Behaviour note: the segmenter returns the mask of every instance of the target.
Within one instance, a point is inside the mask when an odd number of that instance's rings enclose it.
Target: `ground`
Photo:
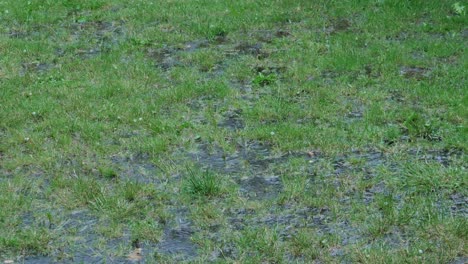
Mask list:
[[[0,261],[7,263],[425,263],[466,263],[468,259],[466,244],[468,207],[466,162],[467,134],[467,21],[464,1],[408,0],[339,1],[311,0],[227,1],[207,0],[153,1],[145,0],[21,1],[0,1],[0,236]]]

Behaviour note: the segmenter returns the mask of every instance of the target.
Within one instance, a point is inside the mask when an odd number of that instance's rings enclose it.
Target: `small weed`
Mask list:
[[[459,3],[461,2],[457,2],[453,4],[452,7],[453,12],[458,15],[465,15],[465,6],[461,4]]]
[[[404,123],[404,127],[408,132],[409,135],[414,138],[423,138],[430,139],[434,137],[434,132],[435,130],[430,121],[427,120],[423,118],[421,114],[415,113],[411,113],[407,118]]]
[[[277,80],[277,75],[273,73],[267,74],[265,74],[261,72],[259,72],[255,77],[253,81],[254,84],[258,86],[267,86],[272,84],[276,82]]]
[[[209,40],[218,39],[218,40],[224,38],[228,35],[228,31],[223,27],[222,26],[218,26],[210,25],[207,35],[207,37]]]
[[[216,174],[208,170],[203,171],[199,169],[193,169],[187,168],[188,174],[185,180],[185,192],[193,196],[198,196],[211,197],[220,194],[221,188],[220,181]]]
[[[401,135],[401,130],[396,126],[391,126],[385,131],[384,136],[384,142],[389,145],[391,145],[395,143],[400,139]]]
[[[103,166],[98,168],[101,176],[106,179],[113,179],[117,177],[118,176],[117,172],[112,168]]]
[[[141,191],[141,186],[139,186],[139,184],[132,182],[126,182],[123,186],[121,191],[123,196],[127,201],[131,202],[136,200],[138,196],[140,189]]]

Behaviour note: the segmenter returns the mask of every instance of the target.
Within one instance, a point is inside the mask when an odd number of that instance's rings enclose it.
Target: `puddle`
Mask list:
[[[175,218],[172,224],[168,224],[175,226],[171,228],[169,226],[165,229],[163,240],[156,245],[157,253],[167,255],[171,255],[174,259],[178,261],[189,260],[197,257],[197,253],[198,249],[197,245],[191,241],[191,237],[195,231],[193,230],[192,223],[188,220],[187,215],[187,209],[179,209],[175,211]]]
[[[459,256],[461,257],[456,257],[452,262],[451,260],[450,264],[464,264],[468,263],[468,257],[464,256]]]
[[[411,66],[402,66],[399,71],[400,75],[408,79],[412,79],[421,80],[430,77],[431,73],[430,69],[421,67]]]
[[[34,62],[22,63],[22,69],[20,73],[21,76],[23,76],[27,74],[28,73],[44,73],[53,68],[53,64],[46,63],[37,61]]]
[[[130,240],[129,235],[124,235],[123,237],[114,239],[106,239],[95,232],[95,228],[99,221],[96,217],[92,215],[86,210],[77,210],[70,213],[64,217],[65,221],[59,224],[60,228],[65,233],[54,242],[62,246],[48,256],[27,256],[21,261],[24,263],[36,264],[49,263],[123,263],[123,257],[118,257],[117,253],[120,247],[124,247],[130,244]],[[71,237],[74,243],[69,243],[68,239]]]
[[[140,183],[160,183],[159,179],[157,178],[157,174],[161,172],[155,165],[151,163],[145,155],[135,155],[127,157],[113,156],[111,159],[112,163],[117,167],[119,179],[126,180],[134,181]]]
[[[402,42],[410,38],[410,34],[408,32],[402,31],[400,32],[399,32],[394,35],[388,36],[387,34],[386,38],[388,41],[393,42]]]
[[[82,47],[75,50],[75,55],[82,59],[87,59],[96,57],[103,53],[107,52],[120,44],[125,37],[125,33],[124,22],[120,21],[92,21],[88,22],[82,22],[76,23],[66,26],[70,33],[71,40],[75,42],[84,43],[92,47]]]
[[[239,172],[243,169],[244,165],[239,158],[238,154],[227,155],[221,148],[217,147],[211,147],[207,144],[202,144],[197,151],[188,153],[188,156],[193,160],[200,164],[203,169],[209,168],[209,169],[229,174]]]
[[[31,257],[27,257],[23,259],[21,263],[30,264],[44,264],[57,263],[50,258],[51,257],[44,256],[35,256]]]
[[[334,80],[335,79],[339,77],[340,75],[339,73],[331,70],[326,70],[321,72],[321,77],[325,82],[329,84],[333,82]]]
[[[245,196],[252,199],[257,199],[261,200],[268,199],[272,199],[278,196],[278,195],[282,190],[283,186],[281,180],[278,176],[263,177],[257,176],[253,176],[255,177],[240,179],[240,192]]]
[[[239,44],[234,48],[239,54],[246,55],[251,55],[258,58],[258,59],[262,59],[266,58],[270,55],[264,51],[263,50],[263,45],[260,43],[251,44],[251,43],[244,42]]]
[[[463,152],[457,149],[448,149],[434,150],[436,149],[430,150],[419,150],[413,149],[409,151],[410,155],[419,160],[427,162],[436,162],[441,164],[445,166],[449,166],[452,162],[452,160],[461,157],[463,154]]]
[[[341,19],[335,20],[331,22],[331,26],[330,26],[325,29],[325,33],[332,34],[338,33],[340,32],[344,32],[350,29],[351,27],[351,22],[347,19],[343,18]]]
[[[376,194],[382,194],[386,192],[387,192],[387,190],[385,184],[382,182],[379,183],[369,188],[366,188],[363,195],[363,202],[368,205],[374,202],[374,198]]]
[[[254,68],[254,72],[259,73],[266,75],[274,74],[279,75],[285,72],[286,71],[286,67],[284,66],[267,66],[259,65],[255,67]]]
[[[334,171],[336,175],[338,175],[352,171],[364,171],[372,175],[372,170],[379,166],[387,164],[386,157],[380,152],[376,152],[370,151],[368,152],[352,152],[349,154],[344,154],[346,155],[336,157],[333,163]]]
[[[450,200],[451,200],[453,204],[451,207],[452,214],[459,215],[466,218],[468,215],[468,197],[460,193],[455,193],[450,196]]]
[[[80,49],[76,50],[76,55],[83,59],[88,59],[96,57],[102,53],[101,49],[97,48],[93,49]]]
[[[218,124],[219,127],[223,127],[234,131],[243,129],[245,125],[243,120],[241,116],[243,110],[239,109],[235,109],[237,110],[232,110],[228,111],[224,114],[225,118],[223,121]]]
[[[167,47],[164,48],[155,50],[152,49],[148,50],[148,56],[155,61],[155,66],[165,71],[177,66],[181,66],[182,64],[177,57],[176,54],[178,51],[175,49]]]
[[[347,123],[351,123],[355,121],[360,120],[363,118],[364,114],[366,108],[364,104],[356,99],[348,98],[346,98],[343,100],[346,105],[348,105],[349,112],[345,115],[345,122]]]
[[[292,34],[287,30],[280,29],[278,30],[260,30],[252,31],[248,34],[250,38],[254,38],[260,42],[266,43],[270,43],[274,41],[275,38],[283,38],[288,37]]]
[[[235,173],[240,174],[258,175],[268,169],[270,165],[286,160],[290,155],[274,156],[273,157],[269,146],[256,141],[252,141],[237,145],[235,153],[227,153],[217,146],[211,146],[205,142],[199,145],[197,151],[189,152],[188,155],[191,159],[199,163],[202,168],[209,168],[221,172],[231,174]]]
[[[193,41],[186,43],[184,46],[184,50],[182,50],[188,52],[192,52],[196,51],[200,49],[209,47],[209,42],[206,40],[195,40],[197,41]]]
[[[390,92],[389,90],[389,95],[387,96],[387,100],[394,101],[392,102],[402,103],[406,101],[405,97],[404,96],[401,92],[395,90],[391,90]]]

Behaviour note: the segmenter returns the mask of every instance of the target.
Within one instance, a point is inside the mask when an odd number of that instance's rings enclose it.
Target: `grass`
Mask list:
[[[186,193],[192,196],[204,196],[208,197],[213,196],[220,194],[221,190],[220,181],[219,177],[213,173],[207,170],[205,171],[195,171],[189,168],[188,169],[188,175],[184,187]]]
[[[87,0],[83,1],[6,1],[0,1],[0,254],[0,261],[31,262],[119,262],[142,257],[146,262],[229,263],[328,263],[351,262],[378,263],[454,263],[466,261],[467,220],[466,189],[467,106],[466,3],[462,1],[305,1],[162,1],[156,4],[146,0],[128,1]]]

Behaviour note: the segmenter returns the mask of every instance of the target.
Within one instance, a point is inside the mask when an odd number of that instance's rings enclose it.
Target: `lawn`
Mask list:
[[[243,0],[233,1],[211,0],[100,0],[26,1],[0,0],[0,263],[464,263],[468,262],[468,207],[467,170],[468,60],[465,48],[468,42],[467,2],[447,0]]]

